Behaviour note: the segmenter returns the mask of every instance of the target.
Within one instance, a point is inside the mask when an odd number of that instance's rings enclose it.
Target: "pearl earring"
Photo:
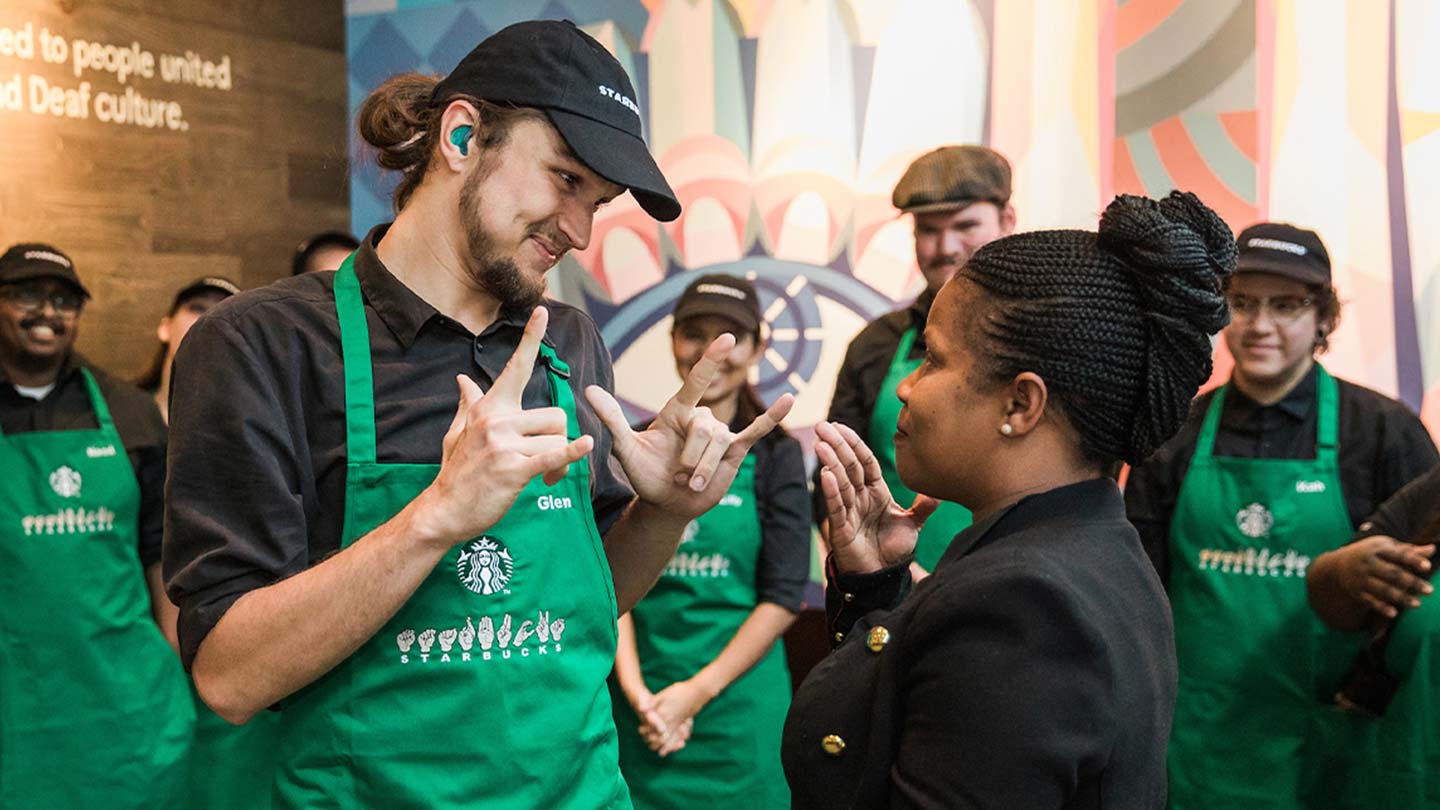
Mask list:
[[[1013,435],[1014,429],[1010,423],[1006,422],[1001,425],[999,429],[1002,435],[1009,436]]]

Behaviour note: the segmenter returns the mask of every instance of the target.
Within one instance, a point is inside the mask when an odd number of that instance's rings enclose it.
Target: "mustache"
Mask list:
[[[540,225],[530,227],[526,236],[537,236],[556,249],[556,256],[560,257],[572,250],[574,247],[573,243],[556,228]]]
[[[21,330],[29,330],[41,325],[48,326],[57,336],[64,335],[66,331],[64,324],[56,319],[48,318],[43,315],[36,315],[23,319],[20,323]]]

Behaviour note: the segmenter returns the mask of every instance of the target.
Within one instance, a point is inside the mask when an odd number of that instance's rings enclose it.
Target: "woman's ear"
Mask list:
[[[1033,372],[1023,372],[1014,378],[1008,388],[1009,401],[1002,422],[1011,428],[1005,435],[1013,437],[1023,436],[1034,430],[1042,421],[1048,401],[1048,389],[1043,379]]]
[[[160,342],[168,346],[170,342],[171,332],[171,317],[167,315],[161,319],[156,331],[157,337]]]

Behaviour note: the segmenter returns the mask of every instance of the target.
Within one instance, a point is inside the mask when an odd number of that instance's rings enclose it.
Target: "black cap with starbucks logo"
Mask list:
[[[633,85],[621,64],[598,42],[569,21],[538,20],[510,25],[479,43],[431,93],[431,106],[446,104],[457,95],[542,110],[580,160],[599,175],[630,190],[643,209],[658,221],[677,219],[682,208],[643,140],[641,112]]]
[[[11,246],[0,258],[0,285],[42,278],[53,278],[69,283],[87,299],[91,294],[81,283],[69,257],[53,246],[40,243],[24,243]]]

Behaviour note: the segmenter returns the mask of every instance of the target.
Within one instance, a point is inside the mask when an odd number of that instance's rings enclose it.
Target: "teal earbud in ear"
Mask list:
[[[458,127],[452,131],[450,139],[453,144],[459,147],[462,156],[468,156],[468,143],[472,130],[471,126],[466,125]]]

